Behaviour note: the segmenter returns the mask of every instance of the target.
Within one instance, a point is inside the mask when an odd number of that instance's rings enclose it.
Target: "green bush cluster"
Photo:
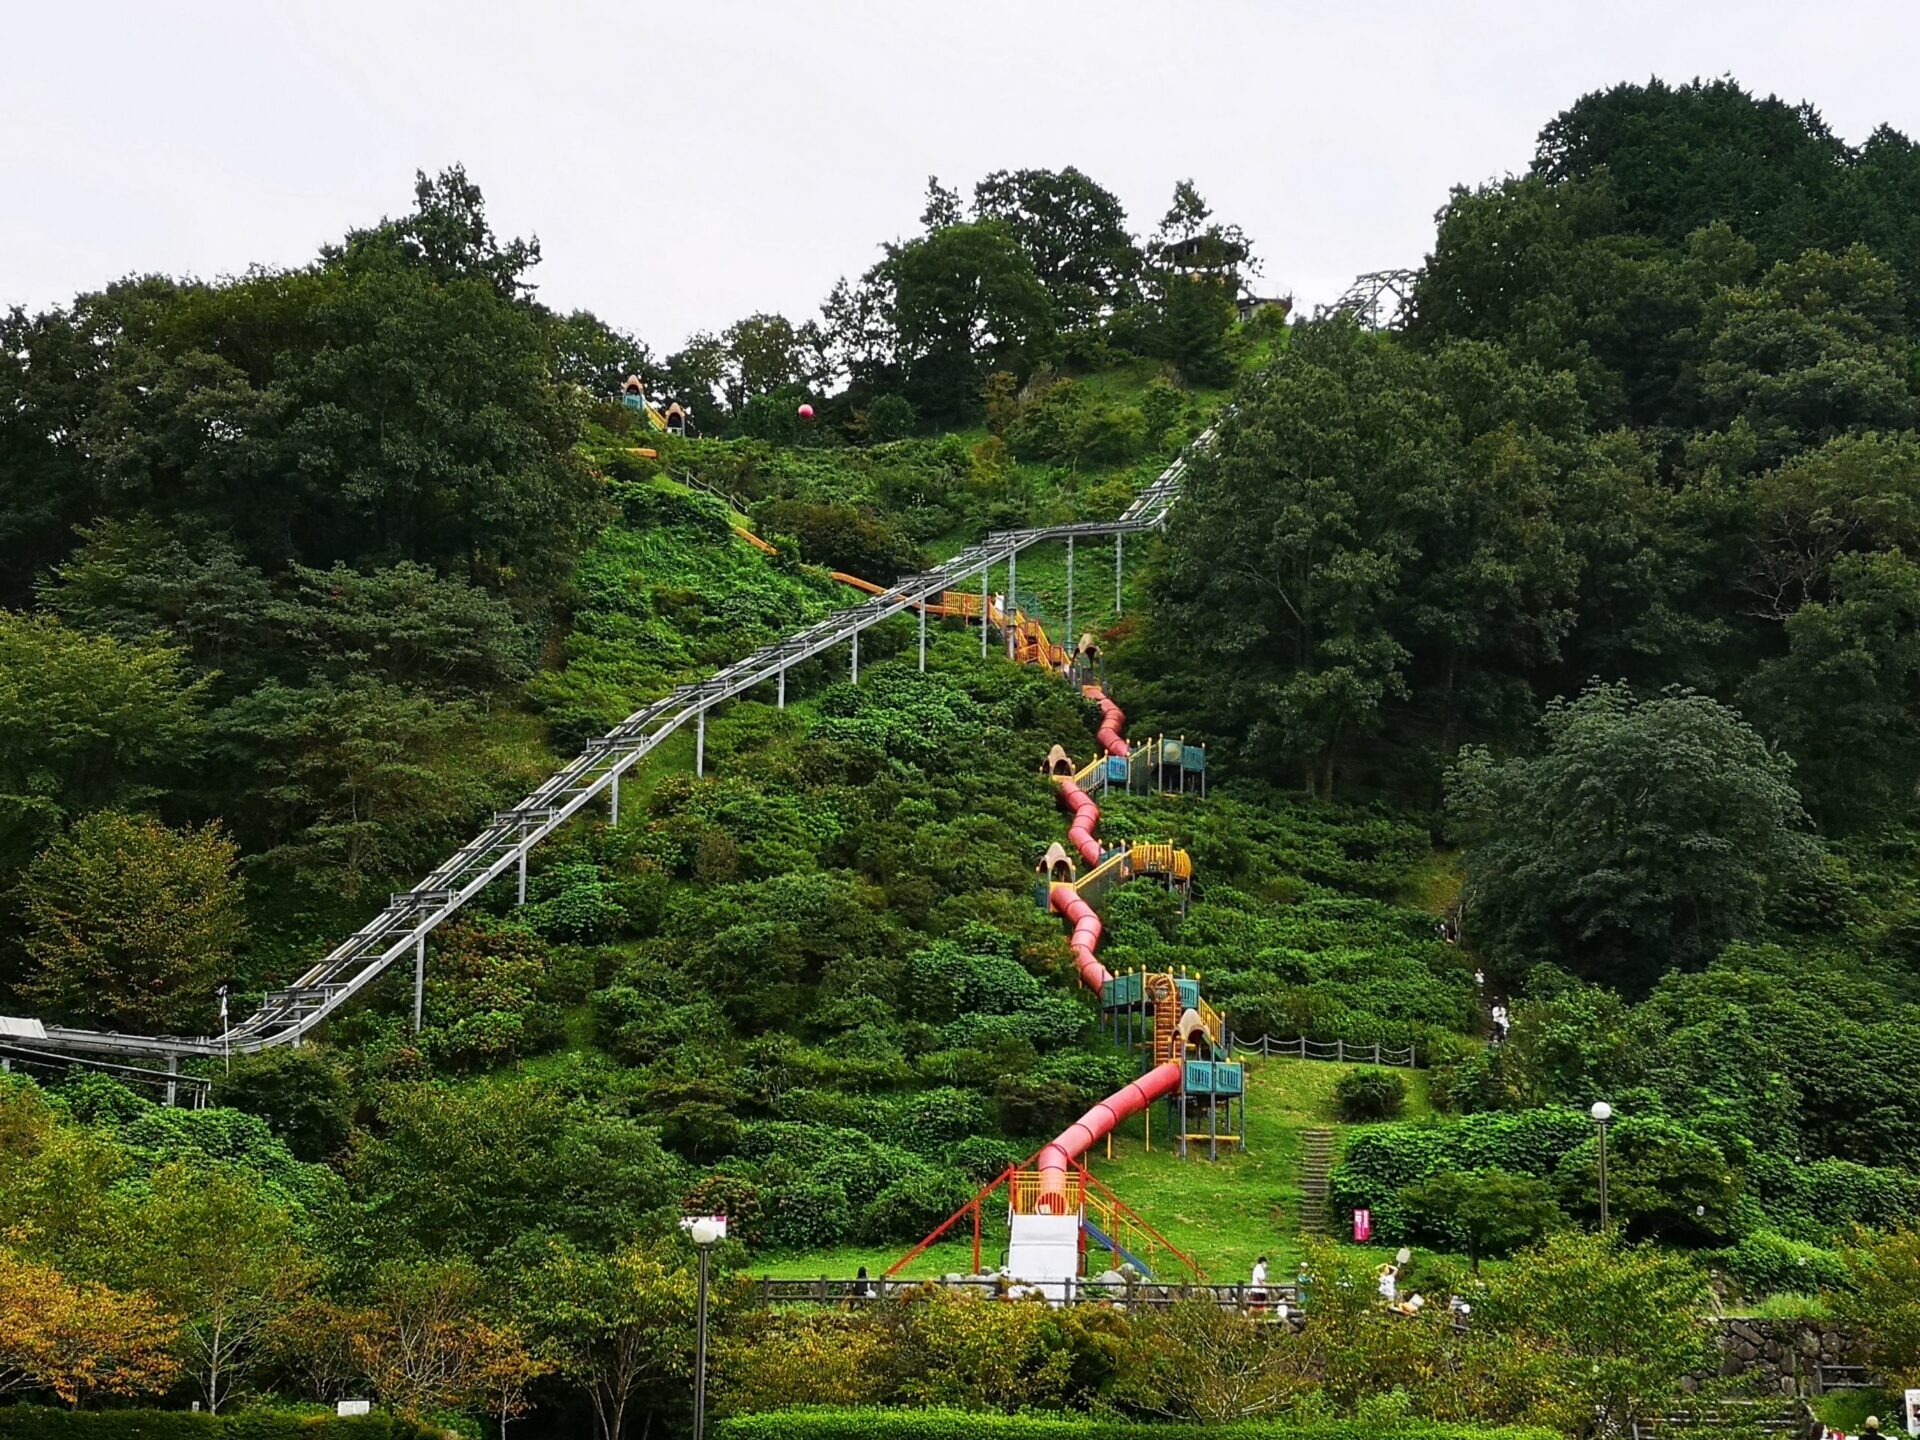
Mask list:
[[[344,1417],[318,1413],[256,1409],[216,1415],[191,1411],[138,1409],[83,1411],[19,1405],[0,1408],[0,1440],[438,1440],[443,1432],[427,1424],[389,1413]]]
[[[1401,1076],[1377,1069],[1357,1069],[1341,1076],[1334,1086],[1335,1108],[1342,1119],[1351,1122],[1390,1120],[1397,1117],[1405,1107],[1406,1084]]]
[[[1492,1427],[1407,1420],[1387,1425],[1361,1421],[1300,1423],[1260,1421],[1212,1425],[1130,1422],[1089,1417],[1032,1413],[1013,1415],[938,1408],[912,1409],[822,1407],[744,1415],[719,1420],[715,1429],[722,1440],[842,1440],[851,1435],[880,1440],[1067,1440],[1554,1440],[1550,1431],[1529,1427]]]

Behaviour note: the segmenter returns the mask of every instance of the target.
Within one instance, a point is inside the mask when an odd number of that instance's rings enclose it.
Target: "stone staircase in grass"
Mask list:
[[[1324,1235],[1328,1228],[1329,1176],[1333,1161],[1334,1139],[1332,1131],[1327,1129],[1313,1129],[1303,1133],[1300,1177],[1302,1197],[1300,1206],[1299,1227],[1303,1235]]]

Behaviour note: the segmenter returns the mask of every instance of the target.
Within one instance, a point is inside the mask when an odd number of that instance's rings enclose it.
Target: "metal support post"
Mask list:
[[[784,710],[786,702],[786,669],[784,665],[778,671],[777,694],[777,708]]]
[[[426,936],[422,934],[416,938],[414,977],[413,1021],[412,1027],[415,1034],[419,1034],[423,1027],[424,984],[426,960]]]
[[[693,1430],[695,1440],[704,1440],[704,1431],[708,1326],[708,1304],[710,1244],[701,1244],[699,1248],[696,1343],[696,1367]]]
[[[177,1105],[177,1078],[179,1071],[179,1060],[177,1055],[169,1055],[168,1060],[168,1072],[169,1078],[167,1082],[165,1103],[169,1108]]]
[[[989,640],[988,636],[990,565],[984,565],[982,572],[981,613],[980,621],[981,635],[981,655],[983,659],[987,657]]]
[[[924,598],[919,608],[918,625],[918,670],[924,674],[926,667],[927,639],[927,604]]]
[[[611,828],[617,828],[619,821],[620,793],[622,773],[618,768],[611,773],[609,784],[609,824]]]
[[[1115,603],[1114,608],[1116,619],[1122,614],[1122,585],[1124,532],[1115,532]]]
[[[518,854],[517,895],[517,904],[524,906],[527,899],[528,877],[528,858],[529,848],[523,826],[520,836],[520,848]]]
[[[696,739],[696,778],[704,778],[705,710],[703,708],[697,712]]]
[[[851,637],[851,682],[857,685],[859,674],[859,631],[855,630]]]
[[[1071,653],[1078,645],[1073,626],[1074,598],[1074,537],[1070,534],[1067,539],[1067,592],[1064,642]]]
[[[1218,1137],[1218,1095],[1210,1095],[1209,1100],[1210,1132],[1209,1137],[1209,1161],[1217,1161],[1218,1155],[1217,1147]]]
[[[1607,1160],[1607,1123],[1601,1120],[1597,1123],[1598,1139],[1597,1159],[1599,1203],[1599,1229],[1603,1236],[1607,1233],[1609,1224],[1609,1206]]]
[[[1016,580],[1017,551],[1009,554],[1008,565],[1008,589],[1005,604],[1005,634],[1008,659],[1013,660],[1016,655],[1016,618],[1018,611]]]

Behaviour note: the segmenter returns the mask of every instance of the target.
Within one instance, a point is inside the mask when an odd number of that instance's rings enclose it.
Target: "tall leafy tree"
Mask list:
[[[1568,521],[1604,510],[1580,404],[1567,382],[1515,364],[1495,347],[1456,346],[1432,362],[1396,342],[1338,325],[1302,327],[1270,371],[1248,387],[1210,454],[1195,458],[1154,585],[1155,645],[1166,645],[1172,674],[1205,678],[1212,730],[1246,738],[1246,756],[1255,765],[1290,768],[1312,792],[1325,795],[1358,737],[1377,733],[1397,715],[1417,715],[1422,734],[1513,732],[1531,719],[1530,676],[1554,662],[1573,622],[1583,540]]]
[[[256,778],[255,786],[235,804],[235,820],[273,866],[284,868],[314,888],[352,897],[368,884],[397,878],[513,784],[513,775],[490,776],[472,760],[482,747],[472,707],[463,701],[443,702],[362,673],[339,682],[319,678],[303,687],[272,680],[230,705],[219,717],[220,748]]]
[[[904,392],[924,415],[952,421],[978,414],[985,377],[997,369],[1024,375],[1052,353],[1056,331],[1050,302],[1025,251],[1006,226],[994,220],[944,226],[922,237],[888,247],[888,256],[864,278],[876,291],[896,364],[904,376]]]
[[[176,1162],[157,1170],[129,1221],[130,1270],[138,1287],[180,1318],[182,1367],[199,1389],[207,1410],[215,1414],[246,1382],[264,1356],[264,1342],[272,1326],[300,1299],[316,1268],[297,1239],[295,1218],[255,1177],[227,1168],[203,1169]]]
[[[1739,715],[1705,696],[1675,691],[1642,702],[1621,686],[1596,685],[1574,701],[1555,700],[1541,722],[1545,747],[1538,755],[1496,759],[1486,748],[1467,747],[1448,776],[1448,810],[1466,847],[1468,923],[1484,948],[1511,964],[1551,959],[1587,975],[1628,987],[1646,987],[1669,967],[1703,965],[1725,942],[1750,932],[1762,917],[1770,889],[1806,875],[1815,856],[1788,759],[1772,750]]]
[[[1232,367],[1225,340],[1236,314],[1236,302],[1243,275],[1259,268],[1244,232],[1238,225],[1219,223],[1190,179],[1177,183],[1171,204],[1146,251],[1146,301],[1140,313],[1138,327],[1144,352],[1175,364],[1189,384],[1218,387],[1231,379]]]
[[[199,708],[203,686],[186,678],[179,652],[148,642],[129,643],[72,630],[50,617],[27,617],[0,610],[0,870],[14,869],[79,813],[104,806],[138,804],[156,794],[159,782],[196,750],[201,732]]]
[[[1532,172],[1550,182],[1606,175],[1620,204],[1623,226],[1673,245],[1713,219],[1736,216],[1742,233],[1759,246],[1766,259],[1781,259],[1828,240],[1838,216],[1837,196],[1850,154],[1812,106],[1792,104],[1772,95],[1761,101],[1727,78],[1673,86],[1654,78],[1644,84],[1623,84],[1584,96],[1542,128]]]
[[[151,1396],[166,1393],[180,1371],[172,1352],[176,1324],[148,1295],[116,1291],[99,1283],[71,1281],[52,1268],[27,1262],[10,1250],[0,1249],[0,1393],[32,1388],[50,1391],[76,1410],[89,1398]]]
[[[115,1030],[179,1029],[207,1018],[214,987],[229,974],[235,952],[247,936],[234,844],[215,826],[178,833],[147,817],[104,811],[87,816],[35,858],[22,877],[20,889],[24,945],[31,967],[20,989],[55,1013]]]
[[[1029,256],[1037,278],[1047,290],[1061,331],[1083,330],[1135,300],[1142,255],[1126,224],[1125,212],[1116,196],[1073,166],[1059,171],[1032,169],[992,172],[974,186],[975,217],[1004,223]]]
[[[1777,741],[1797,762],[1797,776],[1816,816],[1836,827],[1857,826],[1910,808],[1920,781],[1920,567],[1901,552],[1887,552],[1864,556],[1843,556],[1832,566],[1830,599],[1801,605],[1786,622],[1788,653],[1766,663],[1752,678],[1746,691]]]
[[[1720,290],[1702,323],[1708,337],[1700,373],[1703,412],[1711,425],[1746,424],[1758,441],[1756,460],[1770,462],[1851,431],[1910,427],[1917,415],[1909,373],[1909,347],[1895,273],[1860,244],[1838,254],[1815,250],[1778,264],[1755,286]]]
[[[639,1405],[649,1417],[680,1410],[692,1372],[694,1281],[683,1256],[673,1256],[657,1246],[633,1242],[605,1255],[556,1242],[522,1278],[521,1307],[527,1324],[553,1349],[561,1375],[583,1391],[592,1405],[599,1440],[623,1440],[629,1408]]]

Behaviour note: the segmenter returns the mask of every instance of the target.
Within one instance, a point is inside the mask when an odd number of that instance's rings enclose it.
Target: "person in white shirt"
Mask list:
[[[1249,1299],[1253,1308],[1257,1311],[1264,1310],[1267,1299],[1268,1262],[1266,1255],[1260,1255],[1252,1268],[1249,1291]]]

